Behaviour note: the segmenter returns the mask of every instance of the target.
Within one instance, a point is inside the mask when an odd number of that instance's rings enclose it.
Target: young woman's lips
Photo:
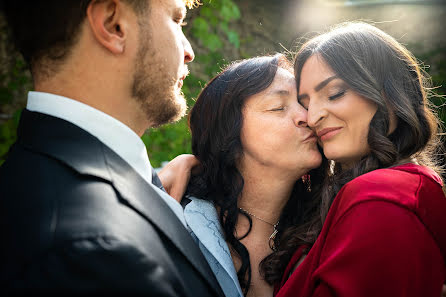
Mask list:
[[[319,130],[317,134],[321,141],[325,141],[331,138],[339,133],[342,128],[343,127],[335,127],[331,128],[326,128],[320,131]]]

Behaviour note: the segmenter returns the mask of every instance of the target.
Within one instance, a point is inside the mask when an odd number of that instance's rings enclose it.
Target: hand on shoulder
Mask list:
[[[167,164],[158,174],[163,186],[168,193],[172,197],[179,202],[180,202],[183,196],[189,182],[191,174],[194,169],[198,169],[200,163],[197,158],[193,155],[189,154],[183,154],[176,157]]]

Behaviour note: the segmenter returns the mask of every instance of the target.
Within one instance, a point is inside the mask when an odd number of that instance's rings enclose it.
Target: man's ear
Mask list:
[[[106,0],[104,1],[92,0],[87,9],[87,20],[93,33],[93,34],[98,42],[107,49],[114,54],[120,54],[124,52],[127,35],[127,24],[124,19],[124,10],[126,7],[118,0]]]

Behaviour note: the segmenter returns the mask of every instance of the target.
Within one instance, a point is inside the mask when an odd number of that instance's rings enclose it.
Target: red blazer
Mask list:
[[[396,167],[372,171],[353,180],[343,187],[334,200],[319,237],[303,262],[292,273],[295,263],[301,258],[302,248],[297,250],[287,268],[281,284],[276,289],[275,297],[296,296],[302,297],[317,296],[358,297],[385,297],[389,296],[437,297],[441,296],[442,285],[446,279],[446,198],[442,190],[442,181],[436,173],[429,168],[412,164],[407,164]]]

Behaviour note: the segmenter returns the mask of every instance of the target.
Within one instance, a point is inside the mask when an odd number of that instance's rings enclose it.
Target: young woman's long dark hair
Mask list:
[[[299,246],[306,245],[310,248],[314,243],[321,229],[333,200],[338,192],[346,183],[363,174],[376,169],[394,166],[405,160],[415,160],[421,165],[428,166],[440,174],[442,170],[438,160],[441,144],[438,137],[439,121],[429,107],[428,98],[429,90],[427,77],[410,52],[389,35],[371,25],[359,22],[342,24],[328,32],[312,39],[303,45],[297,54],[294,65],[297,87],[299,91],[301,71],[306,61],[315,54],[321,57],[332,69],[353,90],[377,105],[378,109],[371,121],[368,134],[369,154],[365,156],[350,170],[341,170],[340,165],[324,160],[325,179],[320,190],[313,198],[319,202],[319,211],[313,213],[314,217],[305,222],[303,226],[294,226],[283,232],[289,236],[281,239],[283,243],[278,252],[272,255],[265,265],[269,267],[266,280],[271,283],[279,281],[292,255]],[[390,118],[393,113],[397,120],[395,131],[389,131]]]
[[[200,94],[189,115],[189,124],[192,136],[192,152],[199,160],[203,168],[200,174],[192,177],[187,192],[194,196],[211,201],[219,211],[219,218],[223,228],[226,239],[231,249],[241,259],[241,268],[237,271],[240,284],[245,294],[248,292],[251,279],[251,268],[248,251],[240,241],[249,234],[251,226],[246,234],[235,234],[235,228],[239,214],[246,216],[252,226],[251,218],[244,213],[239,211],[237,202],[243,188],[244,180],[237,167],[238,162],[243,152],[240,136],[243,120],[242,112],[246,99],[264,90],[270,86],[279,67],[292,71],[292,67],[283,55],[277,55],[269,57],[257,57],[233,63],[210,81]],[[311,208],[304,203],[313,201],[307,198],[305,187],[302,181],[297,181],[293,193],[280,219],[279,231],[299,223],[296,219],[304,216],[299,212]],[[280,245],[277,238],[275,244]]]

